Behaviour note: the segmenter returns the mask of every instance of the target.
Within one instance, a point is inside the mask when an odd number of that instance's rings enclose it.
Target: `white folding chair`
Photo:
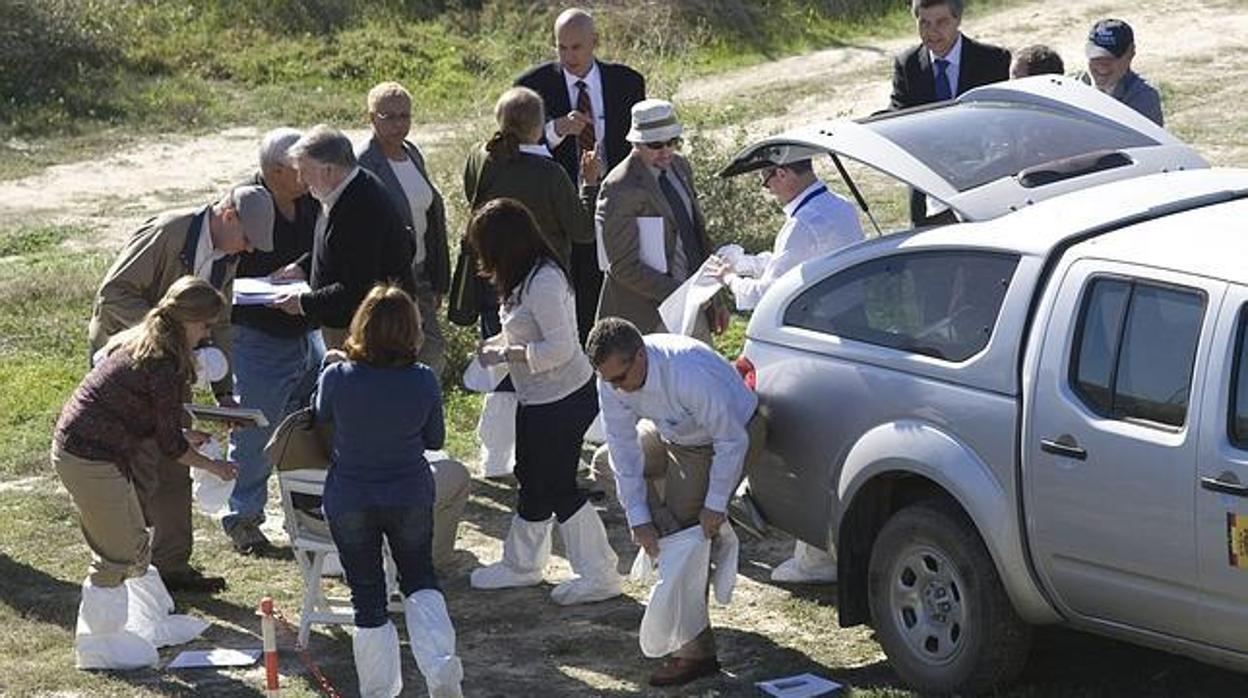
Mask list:
[[[289,537],[293,554],[300,568],[304,589],[298,636],[298,647],[306,649],[312,624],[354,625],[354,612],[349,598],[329,597],[325,592],[322,576],[327,556],[338,553],[325,520],[295,506],[295,494],[320,499],[323,494],[326,471],[317,469],[295,469],[278,472],[279,487],[285,522],[284,526]],[[383,552],[390,612],[399,612],[403,610],[401,594],[398,590],[396,569],[387,547]]]

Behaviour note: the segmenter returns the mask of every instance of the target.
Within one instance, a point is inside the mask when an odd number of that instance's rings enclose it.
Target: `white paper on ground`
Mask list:
[[[758,682],[754,685],[767,695],[783,698],[814,698],[827,695],[840,690],[843,685],[810,673]]]
[[[663,274],[668,273],[666,253],[665,226],[662,216],[652,216],[648,217],[636,217],[639,239],[639,258],[641,263]]]
[[[248,666],[257,663],[262,654],[262,649],[237,650],[224,648],[215,648],[210,650],[189,650],[181,652],[167,665],[165,669]]]
[[[699,313],[721,288],[719,280],[708,272],[706,262],[659,305],[659,312],[662,320],[668,331],[675,334],[692,335],[696,327]]]
[[[235,278],[233,289],[233,305],[262,305],[269,304],[284,296],[302,294],[311,290],[307,282],[302,280],[281,280],[277,281],[262,277]]]

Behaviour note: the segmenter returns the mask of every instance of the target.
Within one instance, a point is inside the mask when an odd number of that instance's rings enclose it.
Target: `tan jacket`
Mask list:
[[[681,282],[642,263],[639,256],[640,244],[637,217],[662,216],[664,220],[665,250],[669,271],[672,266],[679,240],[678,224],[656,178],[634,151],[610,172],[602,183],[596,210],[596,222],[601,228],[604,247],[609,267],[605,274],[597,310],[597,318],[616,316],[632,321],[642,333],[665,332],[658,310],[660,303],[680,286]],[[701,238],[703,253],[708,255],[712,249],[694,187],[691,167],[683,157],[675,154],[671,170],[679,179],[691,199],[695,229]],[[688,261],[689,271],[697,270],[704,258]]]
[[[202,217],[209,214],[210,209],[206,207],[195,210],[171,212],[149,219],[130,238],[105,276],[95,298],[89,329],[89,338],[92,355],[105,345],[111,336],[138,324],[178,278],[193,273],[194,258]],[[212,284],[221,291],[227,301],[224,315],[211,329],[212,342],[226,354],[232,365],[230,318],[232,304],[232,289],[238,259],[235,254],[214,262]],[[232,372],[228,372],[223,380],[212,385],[216,395],[227,395],[233,392]]]

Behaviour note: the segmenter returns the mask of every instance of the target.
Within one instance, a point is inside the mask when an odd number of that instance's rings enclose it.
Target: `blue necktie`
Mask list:
[[[687,265],[690,271],[695,270],[704,260],[704,255],[694,222],[682,198],[668,178],[667,170],[661,170],[658,179],[660,189],[670,206],[676,219],[679,237],[685,254]]]
[[[943,101],[952,99],[953,95],[949,82],[947,71],[950,62],[944,58],[935,60],[936,69],[935,78],[935,93],[937,101]]]

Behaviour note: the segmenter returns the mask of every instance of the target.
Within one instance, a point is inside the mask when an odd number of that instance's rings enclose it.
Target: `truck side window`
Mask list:
[[[1240,310],[1231,387],[1232,388],[1229,433],[1232,443],[1239,448],[1248,450],[1248,364],[1248,313],[1248,306]]]
[[[812,286],[795,299],[785,311],[784,324],[959,363],[982,351],[991,337],[1005,295],[1018,262],[1016,255],[970,250],[903,253],[872,260],[841,271]]]
[[[1185,422],[1193,368],[1205,305],[1204,295],[1198,291],[1125,280],[1103,278],[1094,280],[1085,296],[1075,340],[1077,345],[1071,372],[1074,392],[1094,411],[1107,417],[1140,420],[1180,428]]]

